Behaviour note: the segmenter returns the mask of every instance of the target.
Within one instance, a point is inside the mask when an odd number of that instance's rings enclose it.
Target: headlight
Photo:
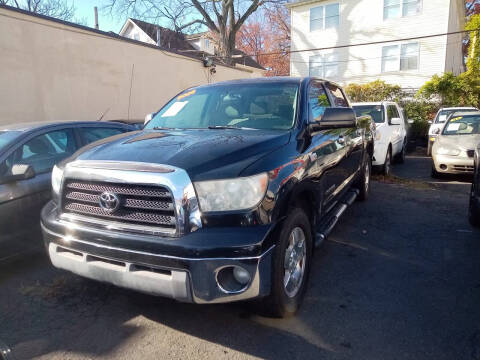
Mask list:
[[[436,151],[437,154],[440,155],[458,156],[459,155],[461,151],[458,149],[447,148],[443,147],[439,147]]]
[[[221,180],[207,181],[203,181],[194,183],[199,201],[201,212],[223,211],[242,210],[253,208],[263,199],[267,188],[268,176],[265,172],[254,176]]]
[[[381,132],[376,131],[378,132],[376,132],[375,140],[379,141],[381,138]]]
[[[56,165],[53,167],[51,181],[52,185],[52,189],[53,193],[55,196],[59,196],[60,192],[61,185],[63,177],[63,170],[59,168]]]

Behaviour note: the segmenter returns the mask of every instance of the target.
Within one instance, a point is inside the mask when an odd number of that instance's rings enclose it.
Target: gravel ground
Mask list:
[[[480,359],[480,231],[472,229],[467,221],[468,185],[465,179],[446,179],[430,183],[430,159],[419,156],[407,158],[407,162],[394,168],[395,174],[410,181],[377,177],[368,202],[354,204],[345,214],[328,240],[315,255],[308,291],[303,306],[297,316],[289,319],[272,319],[259,316],[246,304],[198,306],[148,296],[83,279],[54,269],[43,254],[0,264],[0,341],[9,345],[17,359],[186,359],[209,358],[241,359],[254,358],[277,359]]]

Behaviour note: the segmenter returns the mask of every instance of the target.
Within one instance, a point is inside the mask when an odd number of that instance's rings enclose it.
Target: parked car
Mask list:
[[[475,150],[474,159],[474,175],[471,189],[469,205],[469,218],[470,222],[473,226],[480,227],[480,144],[479,142]]]
[[[431,156],[431,151],[438,134],[441,132],[444,125],[448,119],[449,116],[456,112],[475,112],[479,110],[473,107],[448,107],[446,108],[441,108],[437,113],[433,121],[429,121],[430,125],[428,132],[428,139],[427,156]]]
[[[142,120],[134,119],[128,120],[122,119],[124,120],[109,120],[109,122],[125,124],[131,126],[132,128],[132,130],[140,130],[142,129],[144,125],[144,121]]]
[[[305,290],[314,247],[324,240],[345,210],[357,198],[366,199],[369,193],[373,139],[368,116],[358,121],[342,89],[336,84],[319,79],[286,77],[239,80],[196,87],[180,93],[155,114],[142,131],[91,144],[71,158],[55,167],[52,176],[53,200],[44,207],[41,218],[45,244],[54,266],[90,278],[152,294],[200,304],[225,302],[260,298],[273,315],[281,316],[294,313],[299,305]]]
[[[1,259],[21,253],[41,244],[36,237],[37,243],[25,238],[33,233],[32,229],[40,230],[38,226],[40,210],[51,197],[51,171],[54,164],[70,156],[82,146],[102,138],[126,132],[131,130],[130,126],[119,124],[94,122],[64,122],[34,123],[0,126],[0,255]]]
[[[376,125],[375,146],[375,150],[373,158],[373,166],[380,168],[381,172],[386,175],[390,174],[392,159],[401,163],[405,162],[407,143],[407,130],[409,126],[408,121],[404,115],[402,110],[395,102],[366,102],[364,103],[354,103],[353,106],[357,116],[370,115],[374,121]]]
[[[432,157],[433,161],[431,174],[434,178],[446,173],[455,174],[472,174],[474,170],[474,153],[477,145],[480,141],[480,111],[472,112],[455,113],[455,117],[450,117],[438,135],[432,148]]]

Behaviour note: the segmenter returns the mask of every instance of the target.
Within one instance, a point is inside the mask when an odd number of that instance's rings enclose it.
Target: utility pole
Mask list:
[[[97,29],[99,29],[98,18],[98,9],[96,5],[94,8],[95,24],[95,29],[99,30]]]

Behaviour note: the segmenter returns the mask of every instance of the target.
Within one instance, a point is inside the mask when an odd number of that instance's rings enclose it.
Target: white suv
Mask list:
[[[448,108],[441,108],[437,113],[433,121],[429,121],[430,125],[428,133],[428,142],[427,155],[430,156],[433,145],[436,139],[438,134],[442,131],[444,125],[449,116],[455,112],[475,112],[479,110],[473,107],[450,107]]]
[[[407,132],[408,122],[405,117],[401,108],[394,102],[366,102],[364,103],[354,103],[353,106],[357,116],[370,115],[376,124],[376,133],[374,145],[374,155],[372,165],[380,167],[383,174],[388,175],[391,169],[392,158],[403,164],[405,160],[407,141]]]

